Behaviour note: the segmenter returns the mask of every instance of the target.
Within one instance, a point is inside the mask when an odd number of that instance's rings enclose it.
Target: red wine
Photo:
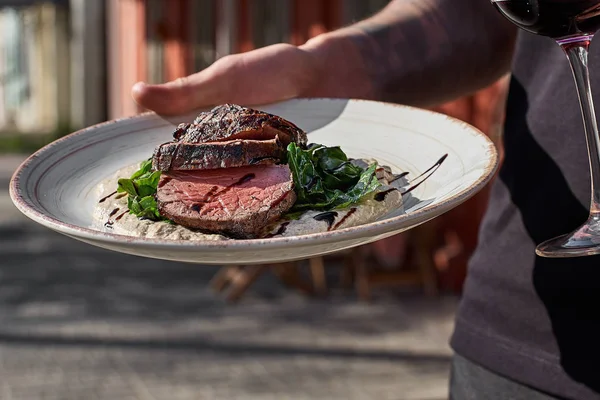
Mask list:
[[[499,11],[512,22],[524,30],[556,39],[593,34],[600,28],[600,0],[492,0]]]

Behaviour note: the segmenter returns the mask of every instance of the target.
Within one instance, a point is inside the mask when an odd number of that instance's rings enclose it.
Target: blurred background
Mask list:
[[[8,182],[14,170],[27,155],[56,138],[88,125],[142,112],[130,98],[130,88],[136,81],[165,82],[198,71],[223,56],[281,42],[301,44],[312,37],[372,15],[387,5],[388,0],[0,0],[0,255],[0,399],[217,399],[316,399],[445,399],[451,352],[447,344],[471,253],[476,246],[478,227],[486,207],[489,187],[457,209],[412,231],[341,254],[284,265],[218,267],[184,265],[109,253],[58,235],[33,224],[19,214],[8,199]],[[487,89],[433,108],[477,126],[499,145],[507,81],[505,77]]]

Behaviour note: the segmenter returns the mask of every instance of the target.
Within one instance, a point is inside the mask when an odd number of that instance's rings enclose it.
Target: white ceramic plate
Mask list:
[[[492,176],[497,166],[497,153],[493,144],[480,132],[466,123],[429,111],[379,102],[336,99],[301,99],[256,107],[290,120],[309,133],[309,141],[329,145],[338,145],[351,157],[374,158],[398,172],[408,171],[413,177],[426,170],[442,156],[448,154],[447,159],[429,179],[412,192],[413,196],[405,199],[404,211],[398,211],[371,223],[330,232],[291,237],[249,240],[203,241],[162,240],[112,234],[93,229],[92,212],[97,201],[95,186],[121,168],[148,158],[157,144],[171,140],[175,124],[193,119],[194,115],[165,119],[151,113],[101,124],[77,132],[56,141],[35,153],[20,166],[13,177],[10,188],[11,197],[20,211],[38,223],[76,239],[111,250],[147,257],[205,264],[246,264],[298,260],[329,253],[368,243],[405,231],[440,215],[457,206],[478,192]]]

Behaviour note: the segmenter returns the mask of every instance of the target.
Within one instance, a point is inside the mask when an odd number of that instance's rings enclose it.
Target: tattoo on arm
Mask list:
[[[383,13],[394,13],[391,24],[389,14],[384,18],[375,17],[355,25],[348,36],[359,51],[363,62],[379,98],[385,100],[425,106],[442,102],[477,89],[493,82],[509,69],[516,29],[495,12],[488,0],[394,0]]]

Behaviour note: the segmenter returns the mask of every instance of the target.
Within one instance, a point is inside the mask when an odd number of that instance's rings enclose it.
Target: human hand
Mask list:
[[[317,56],[306,48],[283,44],[278,44],[252,51],[223,57],[207,68],[187,77],[163,84],[151,85],[140,82],[133,86],[132,95],[135,101],[143,107],[164,115],[182,114],[203,107],[226,103],[249,104],[263,104],[298,97],[315,95],[318,91],[321,66]]]

